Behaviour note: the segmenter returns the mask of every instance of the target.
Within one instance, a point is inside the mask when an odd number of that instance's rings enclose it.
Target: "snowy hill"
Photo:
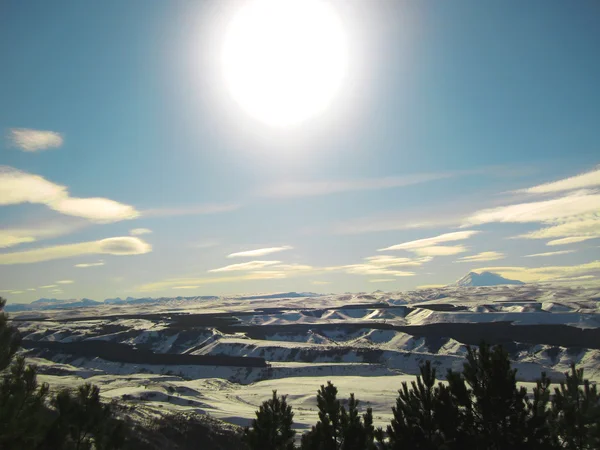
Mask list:
[[[483,271],[479,274],[474,272],[469,273],[457,281],[455,285],[463,287],[482,286],[513,285],[523,285],[524,283],[518,280],[513,280],[505,278],[495,273]]]
[[[37,311],[16,312],[9,315],[22,334],[25,356],[38,365],[41,381],[50,383],[52,389],[77,386],[92,377],[107,399],[116,398],[157,411],[204,412],[234,424],[247,425],[257,407],[275,390],[292,396],[300,407],[296,421],[303,428],[316,421],[315,392],[324,381],[330,379],[344,392],[358,392],[374,411],[377,427],[389,421],[396,392],[404,381],[412,381],[423,361],[432,360],[442,380],[448,369],[461,370],[468,345],[478,345],[482,339],[492,344],[501,343],[510,354],[520,383],[531,383],[545,371],[554,382],[560,381],[572,362],[585,370],[585,377],[600,381],[600,288],[525,284],[475,287],[451,286],[404,292],[382,292],[317,295],[293,293],[215,297],[179,297],[152,299],[119,299],[79,308],[46,308],[55,301],[39,302]],[[470,282],[486,281],[485,274],[471,274]],[[505,284],[511,281],[490,273],[494,282]]]

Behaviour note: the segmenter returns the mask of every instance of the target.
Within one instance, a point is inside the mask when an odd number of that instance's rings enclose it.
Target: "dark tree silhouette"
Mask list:
[[[329,381],[326,386],[322,385],[317,394],[317,404],[319,411],[319,420],[311,430],[302,436],[301,449],[306,450],[368,450],[375,449],[374,439],[375,431],[373,424],[372,411],[369,407],[363,416],[359,415],[358,406],[359,402],[352,393],[348,401],[348,410],[343,406],[337,398],[337,388]]]
[[[252,450],[286,450],[294,448],[294,440],[295,432],[292,428],[294,414],[291,407],[287,403],[286,396],[278,397],[275,389],[271,399],[264,402],[256,413],[256,417],[252,422],[252,428],[246,428],[244,431],[244,440]]]

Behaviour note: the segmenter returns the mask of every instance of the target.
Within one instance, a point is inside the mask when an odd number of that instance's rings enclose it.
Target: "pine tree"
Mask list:
[[[562,447],[571,450],[577,450],[596,449],[600,448],[600,397],[597,391],[597,386],[584,379],[584,369],[576,369],[573,363],[570,372],[565,373],[566,378],[564,382],[560,383],[560,388],[556,388],[552,402],[553,415],[556,422],[556,428]]]
[[[527,431],[526,427],[527,419],[527,392],[525,388],[518,388],[516,380],[516,369],[512,369],[508,355],[501,346],[491,348],[483,342],[477,351],[468,347],[467,359],[462,375],[473,398],[473,423],[474,427],[472,435],[474,448],[479,448],[488,450],[516,448],[523,448]]]
[[[337,388],[329,381],[326,386],[322,385],[317,394],[317,404],[319,411],[319,420],[311,430],[302,436],[301,446],[302,450],[370,450],[375,448],[374,443],[375,430],[373,424],[372,410],[369,408],[363,416],[359,415],[358,406],[359,402],[352,393],[348,401],[348,410],[343,406],[337,398]]]
[[[2,371],[8,367],[20,345],[20,336],[16,328],[8,324],[8,317],[4,310],[6,299],[0,297],[0,371]]]
[[[545,372],[542,372],[541,378],[536,382],[536,386],[533,390],[533,398],[528,403],[527,440],[528,448],[535,450],[539,450],[558,449],[559,447],[552,412],[550,408],[550,389],[551,381],[547,376]]]
[[[252,428],[246,428],[244,431],[244,440],[249,446],[251,450],[288,450],[294,448],[294,441],[295,431],[292,429],[294,413],[292,411],[292,407],[287,404],[286,396],[278,397],[275,389],[271,399],[264,402],[256,413],[256,418],[252,422]]]
[[[420,374],[415,381],[411,382],[411,388],[408,387],[408,383],[404,382],[396,400],[396,405],[392,408],[393,418],[387,429],[389,440],[387,447],[393,450],[398,450],[408,448],[433,450],[439,448],[440,444],[444,439],[441,426],[447,420],[452,420],[453,416],[443,407],[451,403],[443,404],[440,400],[440,387],[435,388],[436,370],[432,367],[430,362],[426,361],[420,368]]]
[[[26,365],[23,357],[13,358],[20,343],[20,338],[17,330],[8,324],[8,318],[4,312],[0,312],[0,369],[3,373],[0,382],[0,449],[11,449],[34,448],[44,437],[47,411],[43,404],[48,392],[47,384],[38,385],[35,366]],[[0,311],[3,310],[6,300],[0,298]]]
[[[74,395],[67,389],[62,390],[51,400],[58,416],[54,421],[46,439],[46,448],[65,450],[88,450],[93,448],[106,450],[123,448],[126,442],[123,424],[114,419],[111,405],[101,403],[99,387],[86,383],[78,388]]]

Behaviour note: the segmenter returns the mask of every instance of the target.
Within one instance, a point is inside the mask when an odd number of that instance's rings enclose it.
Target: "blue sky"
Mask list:
[[[231,97],[221,71],[222,38],[232,15],[248,1],[206,2],[83,2],[5,1],[0,6],[0,166],[0,291],[12,302],[26,302],[42,297],[183,296],[293,290],[331,292],[412,289],[419,286],[451,283],[469,271],[490,268],[506,276],[531,281],[594,283],[600,273],[600,113],[599,4],[595,1],[476,2],[328,1],[347,37],[348,65],[343,84],[326,110],[290,127],[273,127],[246,113]]]

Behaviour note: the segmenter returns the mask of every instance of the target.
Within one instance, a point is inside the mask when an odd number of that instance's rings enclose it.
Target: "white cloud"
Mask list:
[[[130,234],[134,236],[149,234],[153,231],[147,228],[136,228],[130,230]]]
[[[390,267],[409,266],[420,266],[427,262],[431,261],[433,258],[429,257],[425,257],[417,259],[408,258],[402,257],[397,257],[386,255],[379,255],[375,256],[371,256],[364,259],[370,264],[378,266]]]
[[[293,249],[292,246],[287,245],[285,246],[275,247],[263,248],[247,251],[238,252],[234,253],[228,255],[227,258],[242,257],[253,257],[264,256],[270,254],[287,250]]]
[[[387,255],[378,255],[364,258],[365,263],[326,267],[320,270],[327,271],[339,271],[355,275],[368,275],[395,277],[407,277],[416,275],[413,271],[397,270],[396,267],[418,267],[432,260],[432,258],[428,256],[416,259],[395,257]]]
[[[36,241],[36,237],[31,236],[30,230],[8,229],[2,229],[0,232],[0,248],[6,248],[18,245],[24,243],[28,243]]]
[[[581,190],[562,197],[549,200],[540,201],[516,204],[481,210],[475,213],[466,219],[466,225],[475,225],[498,222],[505,223],[552,222],[571,217],[597,213],[600,209],[600,195],[597,191]]]
[[[9,130],[9,138],[14,145],[27,152],[34,152],[44,150],[51,148],[57,148],[63,145],[64,140],[61,134],[56,132],[23,128],[13,128]]]
[[[411,241],[380,249],[377,251],[404,250],[411,250],[435,246],[442,243],[451,242],[462,240],[465,240],[481,232],[479,231],[470,230],[466,231],[460,231],[443,234],[435,237]]]
[[[0,248],[7,248],[26,243],[35,242],[39,240],[64,235],[74,231],[81,227],[80,221],[75,220],[75,223],[50,223],[46,221],[41,221],[33,226],[24,226],[16,228],[12,228],[0,229]]]
[[[546,183],[525,189],[518,190],[517,192],[535,194],[545,194],[593,187],[600,186],[600,169],[599,169],[571,177],[553,182]]]
[[[0,254],[0,264],[22,264],[40,262],[90,254],[132,255],[148,253],[152,249],[151,245],[138,238],[129,236],[125,237],[116,237],[93,241],[71,244],[60,245],[18,252]]]
[[[10,294],[15,295],[21,294],[25,292],[25,291],[20,290],[16,290],[14,291],[10,291]]]
[[[59,280],[61,281],[56,281],[57,284],[63,284],[61,285],[69,284],[73,284],[74,282],[74,280]]]
[[[596,236],[575,236],[573,237],[568,237],[549,241],[546,245],[550,246],[564,245],[581,242],[596,238]]]
[[[55,284],[51,284],[53,285],[47,285],[38,287],[41,289],[46,289],[55,288],[59,287]]]
[[[548,281],[558,278],[564,278],[568,276],[577,276],[600,272],[600,261],[594,261],[592,262],[578,265],[568,266],[559,266],[537,267],[533,268],[529,267],[490,267],[477,269],[476,272],[487,271],[497,273],[504,277],[511,279],[515,279],[526,282]]]
[[[161,281],[145,284],[138,287],[137,290],[141,292],[148,292],[169,290],[174,288],[185,289],[192,289],[207,284],[214,284],[231,283],[235,282],[284,278],[286,274],[278,271],[255,271],[241,275],[207,278],[173,278]]]
[[[311,281],[311,284],[316,285],[328,285],[332,283],[330,281],[326,281],[314,280],[316,281]]]
[[[445,173],[419,174],[400,176],[377,178],[350,180],[295,181],[288,181],[271,185],[267,187],[258,193],[259,196],[274,198],[288,198],[314,196],[328,195],[346,192],[370,190],[378,190],[402,187],[455,176],[457,174]]]
[[[563,254],[567,254],[575,252],[575,250],[560,250],[562,251],[557,251],[540,253],[528,255],[524,255],[524,257],[542,257],[553,256]]]
[[[385,251],[404,250],[412,252],[420,256],[426,256],[430,257],[437,256],[448,256],[466,252],[468,249],[462,245],[452,245],[454,246],[438,245],[448,242],[453,242],[467,239],[479,233],[479,231],[471,230],[466,231],[452,232],[429,238],[416,240],[403,243],[380,249],[377,251]]]
[[[555,222],[551,226],[522,235],[517,237],[532,239],[553,239],[546,245],[562,245],[580,242],[591,239],[600,238],[600,213],[593,213],[574,217]]]
[[[461,253],[467,252],[468,248],[462,245],[457,245],[453,246],[434,246],[417,248],[408,250],[420,256],[448,256],[455,255]]]
[[[79,268],[87,268],[92,267],[103,266],[105,263],[102,261],[98,261],[100,262],[92,263],[81,263],[74,265],[74,267]]]
[[[490,261],[502,259],[506,256],[503,253],[495,251],[488,251],[482,252],[474,255],[463,257],[458,259],[457,262],[475,262]]]
[[[82,198],[70,197],[67,188],[49,181],[40,176],[23,172],[7,166],[0,166],[0,206],[26,203],[43,204],[51,209],[64,214],[83,218],[100,223],[109,223],[138,217],[139,213],[133,207],[105,198]]]
[[[280,261],[261,261],[257,260],[255,261],[251,261],[244,263],[234,264],[219,268],[207,271],[213,273],[219,272],[240,271],[251,271],[260,269],[280,263]]]
[[[235,204],[231,204],[215,204],[193,205],[184,207],[172,208],[157,208],[145,210],[142,212],[145,217],[165,217],[172,216],[195,215],[203,215],[214,214],[233,211],[239,209],[241,205]]]

